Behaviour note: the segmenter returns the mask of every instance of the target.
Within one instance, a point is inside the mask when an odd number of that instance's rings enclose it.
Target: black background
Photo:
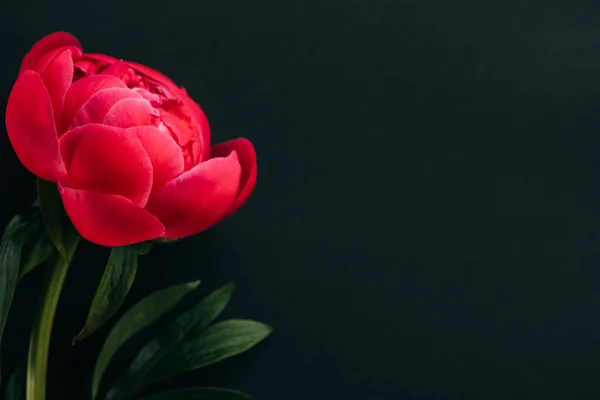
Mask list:
[[[600,156],[600,11],[588,2],[535,2],[418,0],[296,0],[66,1],[0,0],[0,97],[6,100],[24,53],[43,35],[60,29],[74,33],[88,52],[100,52],[150,65],[186,87],[209,115],[215,143],[239,135],[253,140],[259,156],[259,181],[253,197],[237,215],[217,227],[178,244],[162,247],[144,259],[128,303],[167,284],[202,278],[205,292],[233,279],[238,287],[227,315],[257,319],[272,324],[277,330],[267,342],[234,360],[185,376],[179,383],[207,383],[245,390],[258,400],[417,399],[591,399],[600,396]],[[59,311],[51,357],[51,389],[55,399],[78,398],[75,388],[90,370],[105,331],[73,349],[69,341],[83,323],[108,252],[84,244],[69,275]],[[34,178],[18,163],[6,137],[0,140],[1,223],[34,200]],[[42,275],[38,270],[20,286],[4,350],[12,360],[25,355],[28,327]]]

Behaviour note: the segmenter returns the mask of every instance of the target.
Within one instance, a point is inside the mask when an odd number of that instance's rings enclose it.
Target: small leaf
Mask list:
[[[24,400],[25,382],[25,371],[21,368],[17,368],[11,375],[6,386],[3,399],[6,400]]]
[[[108,393],[106,399],[111,400],[131,397],[148,384],[147,377],[160,361],[190,337],[196,337],[198,333],[209,324],[223,311],[230,299],[234,288],[234,284],[229,284],[210,294],[179,316],[162,330],[141,349],[134,360],[121,378]]]
[[[48,235],[45,230],[41,214],[36,208],[29,220],[25,235],[21,264],[19,274],[19,280],[32,271],[51,257],[55,248]]]
[[[252,400],[251,397],[241,392],[228,389],[195,387],[191,387],[189,388],[178,389],[155,394],[154,394],[140,398],[140,400]]]
[[[61,255],[67,260],[68,254],[65,237],[66,233],[64,209],[57,187],[56,183],[49,182],[38,178],[37,183],[38,198],[43,217],[44,223],[49,236],[51,240]]]
[[[151,241],[145,241],[147,242],[143,242],[135,244],[130,246],[139,256],[142,256],[148,254],[152,249],[154,245],[155,244]]]
[[[19,269],[23,244],[26,223],[21,215],[17,215],[11,219],[4,232],[0,241],[0,343],[4,331],[11,305],[18,281]]]
[[[151,371],[152,383],[172,377],[181,373],[205,367],[244,352],[248,350],[263,340],[272,332],[272,328],[259,322],[248,320],[227,320],[208,327],[196,338],[183,342],[172,351]]]
[[[92,385],[92,397],[96,399],[102,377],[112,358],[123,344],[137,333],[151,325],[170,310],[187,294],[193,290],[198,286],[199,281],[197,281],[169,287],[155,292],[144,298],[126,312],[115,325],[106,339],[98,357],[94,371]]]
[[[103,275],[90,309],[85,325],[79,334],[74,338],[74,342],[80,341],[100,329],[119,309],[126,297],[134,281],[138,263],[137,254],[128,247],[115,247],[112,250]]]

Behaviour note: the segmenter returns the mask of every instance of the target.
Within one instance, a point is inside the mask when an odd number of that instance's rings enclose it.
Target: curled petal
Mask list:
[[[232,152],[236,152],[241,166],[242,173],[240,183],[240,189],[236,199],[230,210],[227,212],[226,217],[232,214],[248,200],[253,191],[256,184],[257,174],[257,162],[255,150],[251,142],[244,138],[240,138],[217,144],[211,149],[211,157],[225,157]]]
[[[128,199],[117,195],[103,194],[89,191],[73,189],[59,185],[59,189],[66,211],[75,227],[82,237],[96,244],[113,247],[132,244],[154,239],[162,236],[164,232],[164,227],[156,217],[136,205]]]
[[[74,129],[64,134],[59,140],[61,153],[65,163],[71,188],[87,190],[126,197],[139,207],[144,207],[152,188],[153,171],[151,162],[138,137],[123,129],[97,124],[89,124]]]
[[[153,179],[153,192],[163,187],[167,182],[183,173],[184,167],[184,161],[181,149],[173,139],[169,132],[150,126],[137,126],[127,130],[137,135],[148,155],[152,164],[154,176]]]
[[[54,118],[58,130],[60,126],[61,115],[65,96],[71,84],[74,69],[71,50],[67,49],[58,53],[48,64],[41,74],[42,79],[50,96],[54,113]]]
[[[53,50],[43,55],[41,59],[38,62],[36,66],[35,71],[41,74],[45,71],[48,66],[57,56],[66,51],[69,51],[71,55],[71,61],[78,60],[81,56],[81,51],[78,47],[69,46],[68,47],[64,47]]]
[[[74,82],[69,89],[65,97],[61,124],[62,128],[61,131],[65,131],[71,126],[73,118],[82,106],[97,92],[104,89],[115,88],[127,89],[126,83],[117,78],[112,76],[96,75],[94,76],[85,77]]]
[[[146,76],[163,85],[169,89],[174,95],[178,96],[181,89],[169,78],[165,75],[158,71],[143,65],[136,63],[127,61],[126,63],[132,68],[138,72]]]
[[[229,209],[237,196],[241,172],[240,166],[234,151],[226,158],[214,158],[198,165],[168,183],[161,189],[151,196],[147,208],[152,214],[157,216],[166,228],[164,238],[178,238],[192,235],[204,230],[218,222]]]
[[[6,127],[10,141],[19,159],[27,169],[43,179],[55,182],[65,178],[65,167],[59,152],[58,140],[54,121],[52,105],[50,97],[39,74],[29,70],[22,73],[18,78],[9,97],[6,112]]]
[[[98,72],[98,68],[94,62],[87,60],[79,60],[74,63],[75,70],[78,77],[84,77],[94,75]]]
[[[25,56],[21,64],[20,73],[24,72],[26,70],[36,70],[38,63],[45,54],[57,49],[64,47],[72,47],[77,48],[81,53],[81,46],[76,38],[71,34],[64,32],[56,32],[45,37],[36,43],[32,48]]]
[[[124,128],[129,128],[135,126],[151,125],[152,121],[156,118],[158,118],[158,113],[145,98],[126,98],[115,103],[110,109],[104,118],[103,124]]]
[[[102,123],[107,113],[115,104],[121,100],[129,98],[142,98],[142,96],[133,90],[124,88],[110,88],[100,90],[93,94],[87,102],[77,112],[74,117],[72,126],[78,126],[93,123]]]

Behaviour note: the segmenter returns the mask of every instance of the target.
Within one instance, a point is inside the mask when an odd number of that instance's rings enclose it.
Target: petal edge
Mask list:
[[[66,176],[65,167],[59,152],[58,141],[50,95],[43,83],[41,76],[36,72],[28,70],[21,74],[13,87],[8,100],[6,111],[6,126],[10,142],[19,159],[27,169],[37,176],[49,181],[58,182]]]
[[[164,232],[164,227],[158,219],[147,211],[138,207],[131,201],[121,196],[103,194],[82,190],[72,189],[59,185],[59,189],[66,211],[75,227],[82,237],[96,244],[113,247],[128,245],[154,239],[162,236]]]

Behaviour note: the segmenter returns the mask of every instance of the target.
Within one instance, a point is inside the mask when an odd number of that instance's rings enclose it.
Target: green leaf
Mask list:
[[[151,372],[152,382],[160,381],[185,372],[205,367],[244,352],[248,350],[263,340],[272,332],[272,328],[262,323],[249,320],[227,320],[208,327],[197,337],[183,342],[169,353]]]
[[[188,388],[183,388],[154,394],[140,398],[140,400],[252,400],[251,397],[241,392],[228,389],[195,387]]]
[[[70,261],[77,246],[79,238],[75,230],[71,228],[71,223],[64,209],[60,195],[58,191],[56,183],[49,182],[38,178],[37,183],[38,199],[46,230],[52,242],[64,259]]]
[[[148,254],[152,249],[154,245],[155,244],[151,241],[145,241],[147,242],[143,242],[135,244],[130,246],[139,256],[142,256]]]
[[[103,374],[113,357],[121,346],[128,340],[143,329],[147,328],[170,310],[187,294],[193,290],[199,285],[200,281],[196,281],[169,287],[155,292],[144,298],[126,312],[115,325],[105,341],[98,357],[94,371],[92,383],[92,398],[96,399]]]
[[[19,274],[19,280],[50,258],[54,252],[54,246],[45,230],[41,214],[37,208],[29,219],[27,228],[25,232],[25,236],[20,269]]]
[[[231,283],[210,294],[179,316],[162,330],[141,349],[134,360],[120,379],[107,394],[107,400],[111,400],[131,397],[148,384],[149,375],[156,366],[182,343],[189,339],[197,336],[200,331],[208,325],[223,311],[230,299],[235,285]]]
[[[21,215],[17,215],[11,219],[4,232],[0,241],[0,343],[4,331],[11,305],[18,281],[19,270],[26,223]]]
[[[25,382],[25,371],[21,368],[17,368],[11,375],[6,386],[3,399],[6,400],[24,400]]]
[[[85,325],[79,334],[75,337],[73,342],[79,341],[87,337],[102,327],[119,309],[126,297],[134,281],[137,269],[138,257],[136,253],[129,247],[115,247],[112,250],[103,275],[90,309],[88,315]]]

